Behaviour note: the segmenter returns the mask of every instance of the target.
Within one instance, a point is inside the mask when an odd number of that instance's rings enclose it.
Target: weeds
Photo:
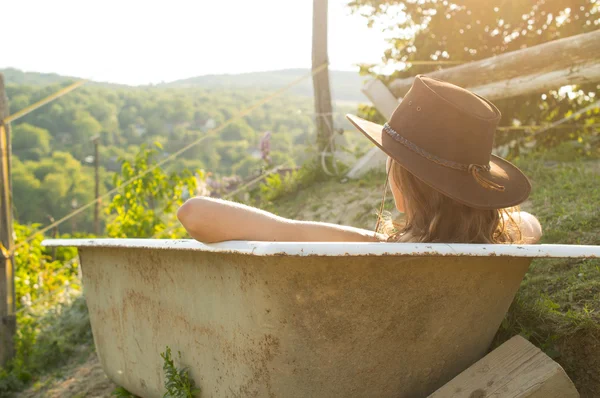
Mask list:
[[[15,340],[16,356],[4,369],[0,370],[0,396],[7,396],[11,393],[22,390],[26,385],[40,376],[65,364],[75,356],[88,356],[91,349],[92,337],[87,308],[83,296],[78,296],[72,303],[68,302],[58,304],[52,309],[41,315],[21,316],[19,327]],[[84,353],[81,347],[87,347]]]
[[[300,169],[286,173],[283,177],[279,174],[273,174],[267,177],[263,183],[259,187],[259,195],[261,202],[267,204],[291,194],[295,193],[299,190],[318,182],[324,181],[330,178],[323,171],[319,162],[315,160],[311,161],[307,161]]]
[[[21,390],[44,374],[66,363],[75,356],[86,355],[90,352],[82,352],[81,345],[90,347],[92,338],[87,309],[80,291],[81,287],[77,276],[79,263],[72,261],[76,253],[74,249],[60,249],[55,252],[56,260],[53,260],[47,250],[41,246],[42,235],[21,246],[15,253],[15,288],[17,299],[17,332],[14,339],[15,347],[15,356],[4,368],[0,369],[0,396],[5,396]],[[37,226],[25,226],[15,223],[14,227],[18,242],[24,240]]]
[[[123,398],[138,398],[137,396],[129,392],[129,391],[122,387],[117,387],[111,394],[112,397]]]
[[[167,345],[165,353],[161,353],[164,362],[163,365],[163,369],[165,372],[165,387],[167,391],[164,395],[164,398],[193,398],[200,393],[200,389],[195,387],[195,383],[190,377],[186,368],[178,369],[175,365],[171,355],[171,350]],[[181,357],[181,353],[179,353],[179,357]]]

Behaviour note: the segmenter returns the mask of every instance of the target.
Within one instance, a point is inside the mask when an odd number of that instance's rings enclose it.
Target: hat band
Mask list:
[[[441,158],[426,151],[401,135],[397,132],[386,122],[383,127],[384,131],[396,141],[402,144],[410,150],[427,159],[442,166],[462,171],[469,172],[478,183],[485,188],[500,191],[504,191],[505,187],[490,180],[483,177],[480,173],[485,171],[489,172],[491,169],[491,165],[465,164]]]

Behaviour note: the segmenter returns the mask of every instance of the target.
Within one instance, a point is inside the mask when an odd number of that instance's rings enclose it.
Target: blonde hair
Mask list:
[[[518,225],[511,215],[518,208],[485,210],[473,208],[462,204],[432,188],[417,178],[398,163],[393,161],[389,172],[390,184],[394,184],[402,193],[404,199],[405,217],[403,223],[397,223],[387,219],[383,224],[383,233],[388,234],[388,242],[432,242],[455,243],[516,243],[523,239]]]

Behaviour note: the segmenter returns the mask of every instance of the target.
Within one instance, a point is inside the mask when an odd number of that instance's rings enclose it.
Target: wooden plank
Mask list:
[[[469,89],[492,100],[506,98],[558,88],[564,85],[600,82],[600,30],[569,37],[462,65],[429,73],[428,76],[444,80]],[[390,89],[396,97],[403,97],[409,89],[414,79],[414,77],[395,80],[390,83]]]
[[[367,172],[374,169],[379,169],[383,172],[385,169],[385,164],[387,160],[387,155],[377,147],[373,146],[366,154],[361,157],[347,173],[346,176],[351,179],[355,179],[358,178]]]
[[[501,398],[577,398],[579,394],[561,366],[546,355],[539,349],[520,336],[515,336],[463,372],[432,394],[428,398],[484,398],[488,397]]]
[[[382,81],[374,79],[367,82],[363,87],[362,91],[372,103],[375,107],[385,118],[389,119],[400,102]],[[387,155],[377,147],[372,147],[350,170],[345,176],[353,179],[358,178],[370,170],[377,169],[384,170]]]

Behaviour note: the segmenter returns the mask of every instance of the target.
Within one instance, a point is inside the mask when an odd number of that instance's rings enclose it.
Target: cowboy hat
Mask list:
[[[452,84],[422,75],[417,75],[409,91],[395,110],[388,122],[383,126],[352,115],[347,115],[348,119],[380,149],[423,182],[449,197],[470,207],[481,209],[498,209],[514,206],[526,200],[531,190],[530,182],[518,168],[506,160],[492,154],[493,137],[502,114],[491,102],[469,91]]]

